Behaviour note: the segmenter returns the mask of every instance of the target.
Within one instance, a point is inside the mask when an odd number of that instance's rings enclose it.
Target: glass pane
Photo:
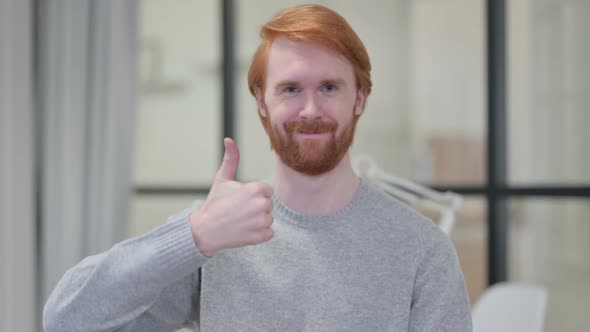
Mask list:
[[[388,0],[372,1],[370,6],[360,5],[357,0],[335,1],[313,1],[332,8],[344,16],[364,42],[372,61],[373,92],[369,98],[366,111],[359,122],[353,150],[354,154],[363,153],[371,155],[384,169],[401,176],[429,184],[476,185],[484,183],[485,173],[485,145],[484,128],[485,82],[483,0],[426,1]],[[274,163],[266,135],[259,122],[255,101],[247,90],[247,71],[252,56],[259,43],[258,28],[280,9],[302,2],[288,1],[255,0],[246,2],[238,2],[238,41],[239,65],[237,88],[238,135],[240,148],[242,152],[241,173],[245,179],[260,179],[272,174]]]
[[[590,199],[519,199],[511,201],[510,208],[509,270],[511,280],[533,283],[545,287],[548,291],[548,302],[545,331],[585,331],[590,324],[588,309],[590,305],[590,260],[588,255],[590,251]]]
[[[140,95],[135,154],[135,185],[196,186],[208,186],[220,160],[219,150],[221,145],[213,143],[219,141],[221,124],[220,97],[220,39],[219,4],[214,1],[202,1],[182,0],[169,2],[165,1],[143,0],[141,4],[140,53],[141,60]]]
[[[509,177],[512,183],[519,184],[535,183],[590,184],[590,160],[587,145],[590,140],[590,131],[586,129],[590,121],[590,65],[587,60],[590,56],[590,40],[587,36],[590,29],[590,1],[567,1],[529,0],[507,2],[509,11],[508,30],[509,45],[508,50],[509,74],[508,78],[509,94]]]
[[[179,213],[190,206],[196,200],[202,200],[206,199],[206,195],[135,195],[130,203],[129,232],[130,237],[141,235],[165,223],[168,217]]]
[[[457,250],[464,275],[472,305],[477,301],[487,286],[487,225],[486,221],[487,217],[487,205],[484,199],[480,198],[467,198],[457,216],[456,223],[451,233],[451,237]]]

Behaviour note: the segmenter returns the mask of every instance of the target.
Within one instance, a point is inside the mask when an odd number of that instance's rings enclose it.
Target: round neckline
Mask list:
[[[273,194],[272,199],[274,208],[273,212],[276,218],[304,227],[313,228],[320,228],[333,223],[342,221],[343,217],[349,216],[351,211],[357,206],[360,199],[368,190],[368,185],[364,179],[360,177],[360,183],[351,200],[343,207],[333,213],[325,214],[304,214],[296,211],[288,207],[280,200],[276,194]]]

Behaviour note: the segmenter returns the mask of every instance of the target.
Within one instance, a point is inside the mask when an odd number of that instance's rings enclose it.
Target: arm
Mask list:
[[[66,273],[51,295],[44,309],[44,329],[48,332],[86,331],[162,331],[173,330],[180,327],[191,318],[193,290],[199,286],[198,269],[211,257],[221,250],[259,244],[272,239],[272,187],[264,183],[241,183],[234,180],[239,158],[239,151],[232,139],[224,139],[226,150],[222,164],[215,177],[207,199],[199,209],[189,208],[166,224],[143,236],[122,242],[105,253],[87,258]]]
[[[172,330],[182,327],[184,323],[190,320],[193,290],[198,286],[197,270],[209,259],[201,254],[194,241],[188,221],[190,209],[170,219],[168,223],[142,236],[119,243],[108,251],[85,259],[66,273],[53,291],[44,308],[43,319],[44,330],[48,332],[59,331],[141,331],[152,330],[157,331]]]
[[[450,331],[455,332],[472,331],[471,311],[463,274],[459,264],[457,255],[451,240],[433,224],[427,231],[420,235],[420,243],[421,247],[420,264],[417,271],[413,292],[410,316],[409,331]]]

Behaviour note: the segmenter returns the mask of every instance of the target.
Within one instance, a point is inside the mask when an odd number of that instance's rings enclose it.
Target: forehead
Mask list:
[[[333,79],[339,79],[348,82],[354,82],[354,71],[352,66],[347,59],[328,49],[314,44],[293,41],[283,37],[278,37],[272,44],[269,54],[267,68],[267,81],[268,85],[281,81],[288,80],[300,82],[312,82]]]

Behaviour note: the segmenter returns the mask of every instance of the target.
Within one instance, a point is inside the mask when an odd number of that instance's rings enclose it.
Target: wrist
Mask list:
[[[207,242],[207,238],[203,233],[203,222],[206,217],[200,209],[191,213],[189,217],[189,222],[191,230],[192,236],[196,246],[203,255],[208,257],[212,257],[215,253],[211,245]]]

